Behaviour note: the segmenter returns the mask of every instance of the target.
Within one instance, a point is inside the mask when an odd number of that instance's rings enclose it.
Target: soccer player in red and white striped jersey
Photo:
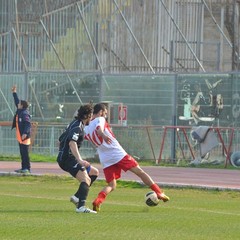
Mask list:
[[[100,161],[103,167],[105,177],[107,184],[99,193],[97,198],[93,202],[93,210],[98,211],[100,210],[100,206],[106,198],[107,195],[116,188],[116,180],[121,177],[121,171],[130,171],[137,175],[143,182],[145,184],[151,188],[157,194],[158,198],[165,202],[169,200],[169,197],[165,195],[158,185],[154,182],[150,176],[141,168],[136,160],[125,151],[115,137],[106,119],[107,113],[107,108],[105,104],[99,103],[94,106],[93,117],[89,125],[84,127],[85,134],[85,138],[90,141],[96,146]]]

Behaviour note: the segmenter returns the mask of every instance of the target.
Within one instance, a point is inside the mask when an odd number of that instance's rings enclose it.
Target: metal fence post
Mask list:
[[[53,125],[51,128],[50,144],[50,155],[54,155],[54,144],[55,146],[54,142],[55,144],[54,130],[55,127]]]

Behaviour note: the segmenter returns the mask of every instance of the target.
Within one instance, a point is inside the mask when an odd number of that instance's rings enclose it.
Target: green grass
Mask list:
[[[167,203],[161,203],[156,207],[147,207],[144,202],[144,194],[149,191],[148,188],[143,187],[137,183],[120,181],[116,190],[109,195],[98,214],[77,214],[74,207],[69,201],[69,197],[74,193],[78,186],[77,181],[70,177],[42,176],[28,176],[24,177],[12,176],[0,176],[0,183],[1,188],[0,197],[0,205],[1,239],[5,240],[16,239],[35,239],[52,240],[57,239],[114,240],[144,240],[148,239],[153,240],[165,239],[170,240],[203,240],[210,239],[212,240],[239,239],[239,228],[240,210],[239,205],[240,193],[238,192],[196,190],[192,189],[165,189],[165,192],[171,197],[171,201]],[[104,185],[104,181],[96,181],[90,190],[87,205],[91,206],[91,202]]]
[[[30,156],[31,162],[56,162],[56,158],[57,156],[46,155],[36,154],[30,153]],[[20,153],[19,155],[0,155],[0,161],[19,161],[19,162],[21,161],[20,157]]]

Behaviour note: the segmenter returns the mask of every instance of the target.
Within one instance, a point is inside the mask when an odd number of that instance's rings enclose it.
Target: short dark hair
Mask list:
[[[29,103],[28,102],[24,100],[20,100],[20,102],[23,107],[23,109],[27,109],[29,107]]]
[[[103,110],[103,111],[107,109],[105,108],[107,108],[105,104],[101,103],[99,103],[95,105],[93,110],[93,114],[95,114],[99,113],[99,111]]]
[[[78,113],[76,117],[74,118],[80,120],[84,120],[88,118],[90,114],[91,115],[93,113],[93,109],[92,104],[88,104],[80,106],[79,110],[78,108]]]

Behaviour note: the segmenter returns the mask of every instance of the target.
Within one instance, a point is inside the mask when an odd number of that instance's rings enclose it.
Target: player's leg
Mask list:
[[[29,145],[21,144],[22,152],[22,157],[23,169],[26,169],[30,171],[30,164],[29,149]]]
[[[19,147],[21,159],[21,169],[16,170],[14,171],[20,173],[29,174],[30,172],[30,161],[28,147],[30,146],[22,144],[19,143]]]
[[[61,159],[61,156],[58,156],[58,163],[61,168],[69,173],[80,182],[79,188],[78,189],[74,196],[71,197],[70,200],[72,202],[77,206],[76,211],[76,212],[93,213],[97,213],[85,207],[85,203],[88,195],[91,180],[86,170],[83,166],[79,164],[73,156],[71,156],[67,159]]]
[[[78,208],[85,205],[86,200],[88,195],[89,189],[90,184],[91,180],[86,171],[87,170],[81,171],[82,170],[78,171],[75,177],[80,183],[79,187],[75,195],[79,199]]]
[[[90,165],[87,169],[88,174],[91,180],[90,187],[92,185],[95,180],[96,180],[99,175],[99,170],[95,167],[91,166]]]
[[[85,206],[85,205],[87,198],[91,181],[90,176],[89,178],[88,174],[86,170],[80,171],[82,170],[79,170],[75,177],[80,183],[78,191],[77,190],[76,196],[79,200],[78,205],[76,211],[76,212],[81,213],[95,213],[97,212],[93,211]]]
[[[93,210],[98,212],[100,211],[100,207],[101,205],[105,200],[108,194],[113,191],[116,187],[116,181],[115,179],[113,180],[112,181],[108,183],[108,185],[103,188],[98,194],[97,198],[94,200],[92,204],[93,204]]]
[[[116,179],[120,178],[121,174],[121,170],[117,165],[113,165],[104,169],[103,169],[105,177],[107,184],[99,193],[97,197],[93,202],[93,210],[98,211],[100,211],[100,205],[104,202],[106,198],[109,193],[116,189],[117,183],[116,184]]]
[[[97,178],[99,174],[99,170],[96,168],[92,166],[90,166],[85,170],[87,170],[88,176],[89,176],[91,180],[90,183],[90,187],[93,183]],[[70,197],[70,202],[71,202],[78,207],[79,200],[78,197],[78,190],[75,194]]]
[[[159,186],[155,183],[149,175],[138,165],[138,166],[130,168],[129,171],[133,172],[135,174],[142,180],[144,184],[148,186],[157,194],[158,198],[165,202],[170,200],[168,196],[166,196]]]
[[[169,197],[166,196],[160,188],[145,171],[140,167],[138,163],[132,156],[128,155],[126,155],[118,164],[119,167],[125,171],[130,171],[137,175],[143,182],[144,184],[148,186],[157,194],[158,198],[164,201],[165,202],[169,200]]]

